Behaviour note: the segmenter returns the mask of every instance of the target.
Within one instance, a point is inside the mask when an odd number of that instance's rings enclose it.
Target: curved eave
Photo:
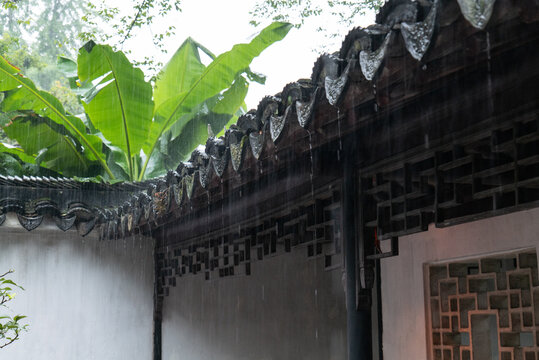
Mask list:
[[[39,207],[27,207],[28,201],[10,197],[0,198],[0,223],[6,212],[17,212],[21,224],[29,230],[36,227],[43,215],[51,215],[62,229],[77,225],[82,236],[98,225],[101,238],[113,239],[160,226],[178,214],[185,215],[199,206],[195,200],[201,194],[219,187],[223,181],[236,181],[241,174],[242,181],[255,181],[274,160],[267,155],[288,148],[295,154],[308,152],[310,147],[319,147],[361,127],[363,122],[376,121],[379,108],[396,107],[423,92],[445,75],[486,60],[501,49],[513,46],[512,39],[501,37],[505,26],[536,25],[539,19],[539,5],[528,0],[486,0],[483,14],[476,11],[471,0],[399,1],[386,2],[377,17],[377,25],[350,30],[337,53],[321,55],[314,64],[311,78],[286,85],[280,93],[265,97],[255,109],[242,116],[221,138],[209,138],[205,147],[200,147],[192,153],[190,159],[165,176],[142,183],[125,185],[125,188],[104,185],[100,190],[120,194],[110,196],[105,204],[85,205],[82,200],[60,204],[49,198]],[[36,200],[41,193],[58,188],[57,181],[75,194],[90,191],[75,181],[67,179],[31,178],[19,179],[0,177],[2,187],[17,184],[17,188],[34,187]],[[363,113],[352,120],[342,115],[352,108],[362,109]]]

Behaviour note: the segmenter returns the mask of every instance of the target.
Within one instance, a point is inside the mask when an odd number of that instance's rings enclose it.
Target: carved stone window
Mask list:
[[[535,249],[480,258],[427,265],[427,312],[429,347],[429,358],[435,360],[539,360],[539,281],[537,265],[537,257]]]

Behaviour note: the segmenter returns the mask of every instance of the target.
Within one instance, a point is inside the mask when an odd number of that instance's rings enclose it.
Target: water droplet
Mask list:
[[[309,141],[310,161],[310,165],[311,165],[310,169],[310,173],[311,193],[313,199],[314,197],[314,186],[313,182],[314,170],[313,153],[312,142],[312,136],[310,131],[308,130],[307,130],[309,137]]]
[[[490,73],[491,61],[491,47],[490,38],[490,34],[487,30],[486,35],[486,48],[488,64],[488,70]]]
[[[339,146],[339,150],[342,150],[342,142],[341,127],[341,123],[340,110],[341,109],[337,108],[337,120],[338,128]],[[340,154],[340,151],[339,152]]]

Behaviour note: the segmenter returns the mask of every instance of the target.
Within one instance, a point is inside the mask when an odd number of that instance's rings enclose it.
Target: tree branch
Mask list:
[[[0,274],[0,278],[2,278],[7,275],[14,272],[13,270],[10,270],[5,273],[1,275]]]
[[[15,331],[15,337],[10,340],[6,343],[2,345],[0,345],[0,349],[1,349],[9,345],[18,339],[19,335],[19,331]]]
[[[120,41],[120,45],[122,45],[129,37],[130,33],[136,22],[140,16],[142,12],[142,10],[147,2],[151,1],[153,0],[143,0],[141,4],[138,8],[138,11],[133,20],[129,26],[126,33],[125,37]]]

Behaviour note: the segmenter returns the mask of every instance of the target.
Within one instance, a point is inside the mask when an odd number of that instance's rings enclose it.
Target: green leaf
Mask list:
[[[80,82],[77,71],[77,63],[73,60],[62,56],[58,56],[57,61],[57,67],[64,75],[68,80],[71,90],[77,95],[82,96],[92,89],[92,85],[90,81],[84,82]]]
[[[163,147],[162,151],[155,151],[154,155],[149,159],[145,174],[145,178],[148,179],[160,176],[164,174],[167,169],[172,169],[176,167],[179,163],[172,164],[170,160],[171,156],[165,153],[168,148],[173,148],[173,143],[166,141],[166,137],[162,137],[160,145]],[[141,160],[146,160],[146,158],[142,158]]]
[[[243,76],[238,76],[231,87],[223,93],[205,101],[202,106],[197,108],[198,110],[193,120],[188,122],[180,131],[176,132],[174,126],[165,134],[160,141],[159,148],[154,154],[146,171],[145,178],[151,178],[157,176],[163,175],[166,170],[175,168],[179,162],[187,160],[194,148],[201,144],[205,144],[208,137],[208,124],[213,129],[219,131],[234,118],[238,118],[233,114],[243,113],[244,100],[247,93],[249,84]]]
[[[256,82],[260,84],[264,85],[266,81],[266,77],[264,74],[258,73],[252,71],[248,68],[246,72],[247,75],[250,81]]]
[[[114,52],[110,46],[96,45],[92,41],[80,49],[78,59],[78,72],[81,81],[94,83],[94,92],[91,97],[84,99],[84,108],[94,126],[101,131],[105,138],[113,145],[121,149],[126,155],[130,178],[134,178],[132,159],[141,149],[148,136],[153,112],[152,88],[150,84],[144,80],[144,75],[140,69],[134,67],[122,52]]]
[[[35,158],[37,163],[41,166],[50,169],[61,170],[61,173],[66,176],[82,175],[89,176],[95,175],[96,170],[92,161],[85,156],[83,147],[64,127],[46,118],[26,116],[15,118],[12,123],[4,128],[7,135],[18,142],[26,154]]]
[[[117,179],[121,179],[128,180],[130,179],[129,174],[129,166],[127,160],[126,162],[125,153],[119,148],[111,145],[107,145],[109,153],[107,157],[107,163],[113,173]]]
[[[19,162],[12,156],[5,153],[0,153],[0,174],[5,175],[17,176],[21,176],[25,174],[24,170]]]
[[[20,74],[18,69],[14,67],[2,57],[0,55],[0,91],[7,91],[7,96],[0,105],[0,111],[4,112],[26,110],[30,110],[43,117],[47,117],[54,122],[65,127],[73,137],[77,141],[84,146],[84,154],[88,159],[98,161],[103,169],[112,178],[114,178],[107,166],[105,162],[105,156],[102,151],[102,143],[100,139],[92,135],[86,134],[86,129],[82,121],[78,118],[67,114],[59,101],[53,96],[43,91],[38,90],[32,81]]]
[[[199,49],[204,47],[189,37],[184,42],[177,50],[170,60],[160,72],[157,77],[155,85],[154,94],[155,107],[157,108],[165,101],[173,96],[188,90],[196,79],[200,77],[206,67],[200,59]],[[216,57],[212,53],[212,58]]]
[[[216,114],[229,115],[226,122],[221,117],[221,122],[212,123],[212,128],[218,130],[222,128],[227,123],[228,119],[237,113],[240,107],[244,105],[244,100],[248,92],[249,84],[243,75],[238,75],[230,87],[224,92],[206,100],[192,109],[190,113],[184,115],[184,118],[194,118],[186,123],[180,121],[174,124],[168,132],[171,132],[170,140],[174,139],[182,134],[183,130],[190,134],[189,126],[191,122],[201,121],[202,116],[210,114]],[[186,148],[194,149],[199,143],[193,143],[186,137],[186,141],[191,142]],[[206,126],[206,123],[201,124]]]
[[[216,106],[210,106],[211,111],[220,114],[235,114],[238,110],[243,104],[249,88],[249,84],[247,80],[242,76],[238,76],[234,81],[231,87],[224,92],[219,98],[215,105]]]
[[[58,56],[57,61],[57,66],[60,71],[68,78],[78,78],[77,69],[77,63],[73,60],[66,57],[60,56]]]
[[[34,164],[36,159],[32,156],[27,155],[22,148],[18,147],[8,144],[4,143],[0,143],[0,153],[10,154],[14,155],[22,161],[26,163]]]
[[[179,122],[178,129],[182,128],[194,117],[193,109],[206,100],[219,94],[224,90],[230,87],[237,75],[247,69],[252,60],[256,57],[266,48],[275,42],[284,38],[293,25],[287,23],[276,22],[263,29],[250,43],[235,45],[231,50],[220,55],[205,69],[198,79],[194,81],[189,90],[175,97],[162,102],[156,109],[155,115],[150,134],[144,148],[144,152],[149,156],[144,166],[139,179],[142,178],[148,162],[162,134],[171,128],[175,123]]]

